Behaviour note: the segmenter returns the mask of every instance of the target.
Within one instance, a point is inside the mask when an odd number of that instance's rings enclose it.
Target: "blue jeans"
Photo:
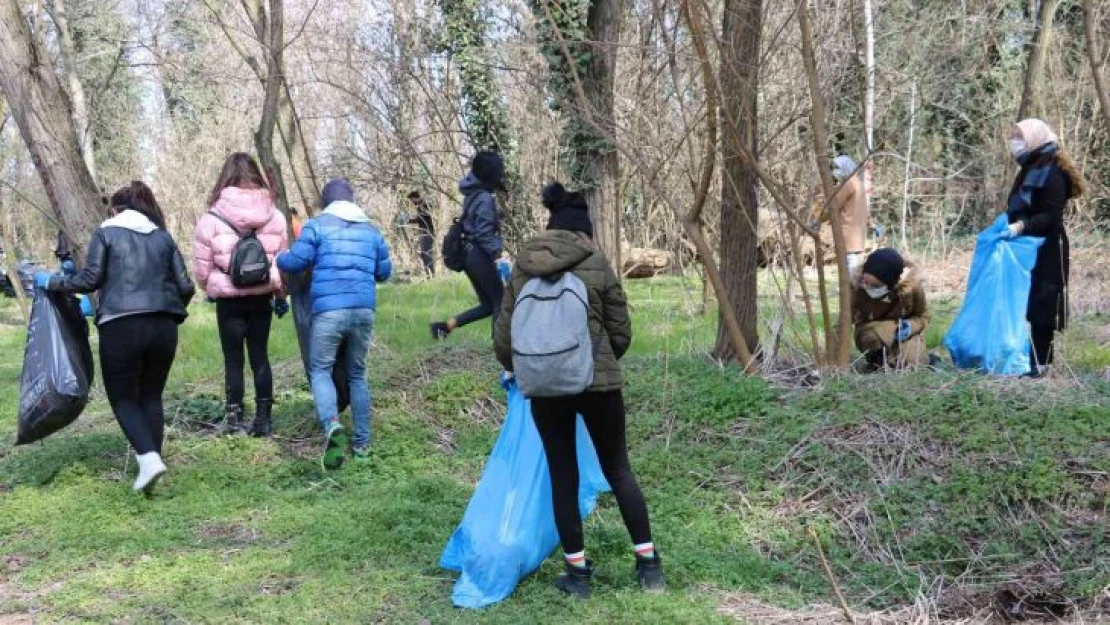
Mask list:
[[[312,322],[310,376],[311,388],[320,423],[326,432],[329,426],[338,416],[336,388],[332,378],[332,371],[336,364],[336,354],[345,340],[347,344],[345,362],[340,364],[344,367],[350,388],[351,407],[354,426],[353,444],[357,448],[369,445],[371,438],[371,397],[366,375],[366,361],[371,342],[375,317],[374,310],[365,308],[329,311],[315,315]]]

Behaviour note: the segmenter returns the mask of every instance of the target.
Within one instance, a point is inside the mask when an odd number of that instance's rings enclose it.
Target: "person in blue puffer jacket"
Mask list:
[[[327,182],[322,191],[323,213],[304,224],[299,237],[289,251],[280,255],[276,261],[280,270],[294,275],[312,268],[311,292],[313,321],[311,333],[310,376],[311,388],[319,419],[325,435],[325,448],[321,462],[325,469],[338,469],[343,463],[348,445],[348,436],[338,420],[337,395],[332,375],[339,347],[346,342],[345,370],[350,387],[351,406],[354,425],[353,456],[357,463],[369,459],[371,436],[371,398],[366,375],[366,361],[372,337],[376,307],[376,283],[387,281],[393,272],[389,247],[379,230],[372,225],[367,215],[354,201],[354,191],[346,180],[338,178]]]

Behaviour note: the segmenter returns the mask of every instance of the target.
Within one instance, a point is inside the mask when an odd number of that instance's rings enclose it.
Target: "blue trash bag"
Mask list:
[[[440,561],[440,567],[462,573],[454,587],[452,602],[458,607],[477,609],[499,602],[511,594],[520,580],[538,568],[559,544],[552,503],[551,486],[545,454],[531,415],[530,403],[513,382],[508,384],[508,413],[481,477],[460,524],[448,541]],[[596,452],[582,420],[578,416],[577,447],[580,475],[579,505],[583,519],[591,512],[599,494],[609,490],[597,459]]]
[[[964,369],[974,369],[1001,375],[1022,375],[1031,371],[1030,352],[1030,337],[1026,314],[1031,282],[1031,271],[1035,264],[1038,250],[1044,242],[1044,238],[1023,236],[1012,239],[1007,238],[1008,218],[1003,214],[989,227],[978,235],[964,303],[942,344],[950,351],[955,366]]]

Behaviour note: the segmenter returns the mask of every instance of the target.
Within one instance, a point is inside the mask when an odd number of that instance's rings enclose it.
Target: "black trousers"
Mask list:
[[[124,317],[104,323],[99,328],[99,352],[104,387],[115,416],[136,454],[155,452],[161,453],[164,434],[163,392],[174,360],[178,341],[178,324],[172,317],[156,314],[145,314]]]
[[[256,400],[270,401],[273,397],[273,382],[271,366],[268,357],[268,343],[272,319],[271,295],[217,300],[217,320],[225,367],[225,396],[227,405],[242,405],[244,398],[244,343],[253,374]]]
[[[1042,366],[1051,365],[1054,358],[1054,350],[1053,346],[1055,331],[1055,327],[1051,326],[1035,325],[1031,325],[1031,350],[1032,364]]]
[[[634,544],[652,542],[648,511],[640,488],[630,466],[626,443],[624,402],[621,391],[589,392],[576,396],[557,398],[533,398],[532,414],[546,453],[552,485],[554,514],[561,543],[566,553],[576,553],[584,550],[583,532],[578,500],[579,488],[579,475],[576,442],[576,415],[581,414],[597,453],[602,470],[614,493],[624,522]]]
[[[476,247],[472,247],[467,256],[465,266],[465,271],[479,300],[479,305],[456,316],[457,326],[461,327],[480,320],[491,317],[494,325],[501,310],[503,295],[503,285],[494,261],[483,251]]]
[[[419,256],[426,275],[432,277],[435,273],[434,247],[435,243],[433,235],[426,231],[421,231],[417,238]]]

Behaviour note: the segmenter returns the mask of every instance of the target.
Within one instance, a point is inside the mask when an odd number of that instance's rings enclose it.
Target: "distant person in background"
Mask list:
[[[1043,375],[1054,359],[1053,343],[1056,331],[1063,331],[1066,327],[1068,312],[1068,286],[1070,270],[1070,247],[1064,221],[1064,211],[1068,200],[1080,196],[1084,191],[1084,183],[1075,165],[1059,147],[1057,136],[1043,120],[1027,119],[1014,125],[1009,140],[1010,152],[1021,168],[1014,181],[1007,204],[1010,237],[1025,236],[1043,237],[1045,241],[1038,251],[1037,259],[1031,275],[1031,286],[1027,308],[1027,319],[1031,325],[1033,377]]]
[[[340,346],[346,344],[345,362],[339,363],[349,382],[351,408],[354,425],[353,456],[356,462],[367,462],[370,457],[371,435],[371,396],[366,374],[366,361],[371,344],[376,312],[377,283],[388,280],[393,270],[389,247],[378,229],[371,225],[369,217],[356,203],[353,189],[345,179],[338,178],[327,182],[322,191],[323,212],[304,224],[300,236],[289,251],[278,257],[278,267],[288,274],[297,274],[311,269],[312,325],[311,333],[310,378],[313,397],[325,439],[325,449],[320,463],[328,470],[341,468],[348,450],[348,435],[338,419],[339,412],[336,386],[332,376]]]
[[[841,186],[832,199],[826,211],[819,207],[811,223],[812,228],[819,230],[821,223],[831,223],[831,211],[837,211],[840,216],[842,232],[844,237],[849,280],[852,284],[858,280],[860,268],[863,264],[866,247],[866,237],[870,218],[862,180],[862,173],[855,171],[859,168],[853,159],[845,155],[840,155],[833,160],[831,173],[834,179]]]
[[[270,437],[272,429],[273,381],[268,349],[272,315],[283,316],[288,310],[280,275],[274,261],[277,254],[288,247],[287,222],[275,205],[274,196],[256,161],[247,153],[234,153],[228,157],[208,198],[208,211],[197,221],[194,237],[194,269],[197,281],[216,304],[217,320],[225,367],[225,432],[232,434],[245,431],[244,416],[244,343],[254,378],[256,413],[250,431],[253,436]],[[236,286],[231,275],[234,254],[244,236],[254,236],[263,246],[269,265],[269,276],[252,286]]]
[[[136,181],[116,192],[110,199],[110,211],[115,215],[103,223],[92,235],[84,268],[74,275],[40,272],[34,277],[38,288],[69,293],[90,293],[96,291],[100,294],[96,320],[99,330],[99,352],[103,384],[114,414],[136,454],[139,473],[132,487],[137,491],[149,491],[167,470],[162,458],[164,426],[163,392],[176,354],[179,326],[187,316],[187,306],[196,291],[183,258],[174,240],[166,230],[164,216],[151,190],[144,183]]]
[[[465,264],[465,271],[480,302],[477,306],[445,321],[431,323],[430,328],[432,336],[436,340],[444,339],[455,330],[474,322],[491,317],[494,325],[500,312],[503,293],[503,285],[497,265],[502,256],[504,246],[500,231],[500,217],[494,192],[504,187],[505,168],[501,156],[495,152],[482,151],[476,154],[472,161],[470,172],[459,181],[459,190],[463,194],[462,225],[468,248]]]
[[[418,253],[425,273],[429,278],[435,274],[435,259],[434,254],[435,238],[435,228],[430,206],[418,191],[414,190],[408,195],[408,199],[415,211],[409,221],[409,225],[413,226],[417,232],[417,241]]]
[[[916,267],[893,249],[883,248],[870,253],[863,264],[861,274],[852,293],[852,309],[856,346],[864,355],[868,370],[903,369],[929,364],[924,334],[929,322],[926,298]]]

